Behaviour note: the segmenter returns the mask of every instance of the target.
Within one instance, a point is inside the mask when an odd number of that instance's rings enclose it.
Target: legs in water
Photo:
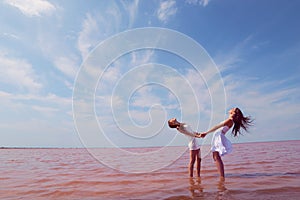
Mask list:
[[[196,149],[198,150],[190,150],[190,158],[189,169],[189,173],[190,177],[193,177],[194,164],[196,161],[196,164],[197,176],[200,177],[201,162],[201,158],[199,156],[200,149]]]
[[[224,180],[225,179],[224,172],[224,166],[221,158],[219,154],[219,152],[213,152],[213,158],[216,164],[216,166],[218,170],[220,176],[221,177],[219,178]]]
[[[200,149],[197,149],[199,150],[195,150],[197,151],[196,155],[196,159],[197,173],[197,177],[200,177],[201,164]]]

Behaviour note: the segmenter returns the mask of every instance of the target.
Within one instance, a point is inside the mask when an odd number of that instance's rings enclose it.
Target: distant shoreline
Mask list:
[[[0,151],[2,149],[95,149],[100,148],[107,149],[112,147],[93,147],[89,148],[83,147],[0,147]],[[273,142],[271,143],[278,142],[287,142],[296,141],[300,141],[300,140],[285,140],[281,141],[266,141],[252,142],[234,143],[233,143],[234,145],[238,144],[249,143],[268,143]],[[130,149],[139,148],[160,148],[164,146],[151,146],[149,147],[120,147],[123,149],[127,149],[132,148]],[[180,147],[178,146],[168,146],[171,147]]]

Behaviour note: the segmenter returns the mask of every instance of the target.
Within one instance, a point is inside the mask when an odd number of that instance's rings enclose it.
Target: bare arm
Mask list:
[[[201,137],[204,137],[208,134],[215,131],[220,128],[230,123],[231,124],[232,124],[232,120],[231,119],[227,119],[227,120],[222,122],[219,124],[215,126],[209,130],[203,133],[201,133]]]
[[[182,125],[178,127],[177,130],[183,134],[191,137],[198,137],[200,134],[194,131],[193,131],[190,129],[189,128],[187,129],[188,128],[183,126],[185,125]]]
[[[193,137],[197,137],[198,134],[199,136],[199,133],[195,132],[190,132],[184,131],[186,132],[180,132],[182,133],[189,136]]]
[[[223,122],[215,126],[209,130],[203,133],[206,134],[207,134],[215,131],[220,128],[224,126],[224,123]]]

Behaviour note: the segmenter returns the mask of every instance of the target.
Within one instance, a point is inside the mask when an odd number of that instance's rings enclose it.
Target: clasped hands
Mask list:
[[[208,134],[205,132],[201,133],[196,133],[195,137],[199,138],[203,138]]]

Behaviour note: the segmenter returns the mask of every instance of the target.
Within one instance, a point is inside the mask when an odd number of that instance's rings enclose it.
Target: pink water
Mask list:
[[[189,152],[187,151],[177,160],[166,167],[147,173],[137,173],[123,172],[107,167],[97,160],[85,149],[0,149],[0,199],[300,199],[300,141],[279,142],[234,144],[234,152],[223,157],[226,178],[225,182],[220,182],[214,164],[210,155],[205,157],[202,161],[201,178],[188,179],[187,168]],[[141,159],[140,165],[146,167],[150,162],[159,164],[162,159]],[[134,167],[128,158],[128,162],[123,162],[119,164],[119,169]],[[118,157],[110,150],[111,163]],[[133,151],[142,152],[154,149],[140,148]],[[182,150],[182,147],[170,147],[171,151]]]

